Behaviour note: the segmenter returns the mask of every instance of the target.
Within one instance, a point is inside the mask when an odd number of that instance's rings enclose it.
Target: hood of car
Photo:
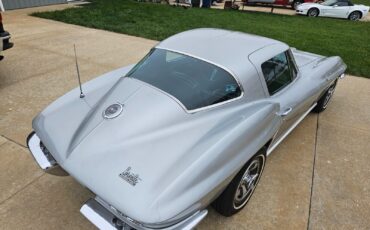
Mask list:
[[[297,10],[303,9],[307,9],[312,7],[316,7],[318,8],[322,7],[322,5],[317,3],[303,3],[297,6]]]
[[[302,68],[307,65],[315,61],[317,61],[321,60],[325,58],[324,56],[311,53],[298,50],[294,48],[290,49],[292,50],[296,63],[299,68]]]

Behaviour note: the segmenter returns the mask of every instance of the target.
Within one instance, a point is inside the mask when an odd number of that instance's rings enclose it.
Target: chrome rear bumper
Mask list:
[[[90,199],[81,207],[80,212],[91,222],[100,229],[125,230],[137,229],[138,230],[155,230],[153,229],[162,230],[176,230],[174,229],[191,230],[202,221],[209,211],[205,210],[199,211],[182,221],[176,224],[172,225],[168,227],[160,228],[153,228],[147,227],[127,217],[123,218],[122,216],[120,217],[112,212],[112,211],[105,207],[108,204],[101,204],[101,200],[98,198],[94,199]]]
[[[42,143],[41,141],[35,132],[33,132],[28,136],[27,140],[27,144],[30,151],[33,157],[40,167],[41,169],[50,174],[62,176],[64,176],[68,175],[68,173],[62,169],[50,153]]]

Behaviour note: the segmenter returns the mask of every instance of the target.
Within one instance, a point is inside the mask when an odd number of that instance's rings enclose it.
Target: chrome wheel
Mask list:
[[[264,155],[260,155],[254,159],[249,165],[245,171],[245,172],[239,184],[235,194],[234,196],[234,200],[233,205],[235,209],[239,209],[243,207],[247,202],[251,196],[261,176],[265,161],[265,157]]]
[[[319,13],[318,9],[310,9],[308,12],[308,16],[311,17],[316,17],[320,14]]]
[[[361,18],[361,14],[359,12],[355,11],[356,12],[352,12],[349,17],[350,20],[355,21],[359,20]]]
[[[312,111],[316,113],[319,113],[325,110],[327,107],[330,101],[333,96],[336,86],[337,82],[337,78],[329,87],[323,94],[317,102],[317,104],[313,110]]]
[[[224,216],[231,216],[242,210],[242,209],[247,203],[250,199],[260,179],[263,172],[265,163],[267,147],[264,146],[251,158],[244,165],[237,173],[228,185],[215,201],[214,201],[212,205],[218,212]]]
[[[327,106],[334,93],[335,89],[335,85],[334,85],[330,87],[327,92],[325,96],[324,102],[323,105],[324,110]]]

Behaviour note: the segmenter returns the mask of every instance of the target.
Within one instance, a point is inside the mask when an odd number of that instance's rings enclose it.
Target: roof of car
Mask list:
[[[239,32],[220,29],[206,28],[202,28],[200,29],[195,29],[183,32],[170,37],[159,43],[156,47],[182,53],[199,58],[218,65],[231,69],[239,61],[237,60],[245,62],[249,55],[257,50],[270,45],[277,44],[285,44],[279,41],[255,35]]]

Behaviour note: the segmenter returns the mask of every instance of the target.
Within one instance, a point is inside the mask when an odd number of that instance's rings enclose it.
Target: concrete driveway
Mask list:
[[[157,42],[145,39],[55,22],[27,16],[28,13],[37,9],[9,11],[4,14],[5,27],[13,34],[14,48],[5,52],[6,59],[0,63],[0,222],[0,229],[95,229],[79,212],[79,208],[92,194],[70,177],[58,177],[45,174],[39,169],[25,146],[25,138],[31,130],[31,119],[45,106],[77,85],[73,53],[73,43],[77,46],[82,79],[86,81],[115,68],[136,62]],[[339,83],[334,98],[326,111],[320,115],[310,114],[274,152],[268,159],[264,174],[254,195],[244,210],[230,218],[221,217],[211,208],[208,216],[197,229],[370,229],[370,223],[370,80],[349,76]],[[58,9],[66,6],[54,6],[40,9]]]

